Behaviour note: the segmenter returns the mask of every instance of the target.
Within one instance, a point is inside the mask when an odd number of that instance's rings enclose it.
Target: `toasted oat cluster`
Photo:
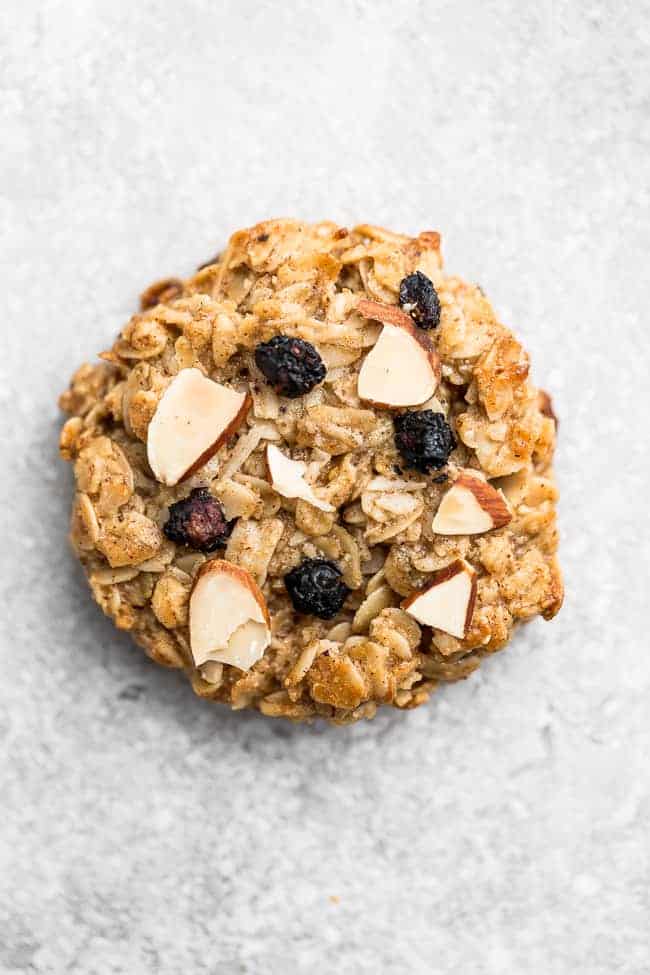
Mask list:
[[[73,463],[76,485],[70,537],[100,607],[159,664],[185,670],[198,696],[298,721],[322,717],[341,725],[374,715],[380,703],[407,710],[424,703],[439,683],[466,678],[487,655],[505,646],[516,624],[539,614],[550,620],[562,603],[562,581],[556,558],[556,488],[551,467],[557,426],[548,396],[530,384],[528,357],[511,332],[500,323],[479,287],[443,273],[438,233],[424,232],[414,239],[366,224],[349,231],[333,224],[272,220],[234,234],[224,252],[186,281],[168,279],[152,285],[111,349],[77,371],[59,404],[70,415],[61,432],[60,454]]]

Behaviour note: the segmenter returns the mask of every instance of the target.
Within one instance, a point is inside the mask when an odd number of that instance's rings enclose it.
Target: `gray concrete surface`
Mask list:
[[[640,975],[649,971],[650,692],[648,463],[649,5],[619,2],[385,2],[150,0],[5,0],[0,9],[2,408],[2,676],[0,682],[0,971],[4,973],[288,975],[295,973],[434,973],[438,975]],[[187,271],[217,250],[232,229],[272,214],[442,230],[448,266],[480,282],[531,349],[536,377],[554,393],[561,418],[560,478],[567,604],[556,622],[533,624],[469,682],[441,691],[428,708],[347,729],[296,728],[200,703],[179,676],[156,669],[99,615],[64,543],[71,479],[56,455],[57,397],[75,366],[108,344],[146,284],[162,274]]]

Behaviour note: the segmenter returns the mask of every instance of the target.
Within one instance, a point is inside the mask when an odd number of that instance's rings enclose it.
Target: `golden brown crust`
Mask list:
[[[554,411],[552,400],[551,396],[544,389],[538,389],[538,402],[539,408],[543,415],[553,420],[556,426],[558,426],[558,419]]]
[[[140,310],[142,311],[173,300],[181,295],[183,291],[183,280],[176,278],[166,278],[153,283],[146,289],[142,293],[140,297]]]
[[[185,669],[197,695],[297,721],[322,717],[341,725],[372,715],[380,703],[408,709],[424,702],[439,682],[463,679],[489,654],[506,645],[516,625],[537,615],[550,619],[562,605],[562,581],[557,561],[556,488],[551,467],[557,426],[549,399],[530,383],[528,356],[477,287],[442,271],[439,234],[429,230],[413,238],[364,224],[351,230],[327,222],[309,225],[292,220],[268,220],[233,235],[223,253],[188,280],[167,279],[146,290],[141,308],[97,364],[80,367],[59,402],[70,416],[60,433],[61,456],[74,464],[76,485],[70,536],[99,606],[161,665]],[[203,485],[222,501],[235,526],[227,548],[216,557],[252,575],[269,609],[273,642],[248,673],[225,665],[220,683],[208,684],[194,666],[189,643],[188,598],[197,577],[214,557],[169,542],[161,531],[171,504]],[[440,364],[440,382],[432,399],[418,408],[443,411],[457,439],[444,483],[405,469],[393,440],[393,410],[359,401],[356,377],[384,322],[407,318],[398,303],[400,281],[417,270],[429,276],[442,303],[440,326],[423,336]],[[249,408],[239,427],[181,484],[169,488],[157,482],[146,460],[147,430],[158,403],[174,374],[193,366],[225,385],[249,385]],[[475,601],[463,639],[420,626],[399,604],[462,559],[475,569]],[[328,368],[324,383],[299,400],[281,399],[264,381],[254,362],[255,346],[282,332],[314,343]],[[509,513],[485,497],[498,527],[481,535],[445,536],[431,531],[432,521],[449,483],[462,479],[465,468],[482,473],[493,488],[505,491]],[[324,557],[337,561],[352,592],[340,614],[330,622],[295,614],[283,583],[284,575],[304,558]],[[267,443],[276,443],[289,458],[306,463],[308,479],[336,510],[326,513],[301,500],[283,498],[270,485],[265,456]]]

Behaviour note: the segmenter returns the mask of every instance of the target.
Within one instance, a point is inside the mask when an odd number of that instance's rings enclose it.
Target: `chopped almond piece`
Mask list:
[[[494,488],[477,472],[463,471],[444,496],[432,523],[432,529],[436,534],[453,535],[479,534],[503,527],[511,521],[512,515],[503,492]]]
[[[307,467],[305,463],[290,459],[272,444],[268,444],[266,450],[266,459],[271,483],[275,491],[285,497],[300,499],[323,511],[331,512],[336,509],[328,502],[318,498],[310,484],[303,478]]]
[[[201,565],[192,590],[189,607],[190,645],[195,664],[200,668],[210,662],[228,664],[246,671],[259,660],[270,643],[271,633],[270,619],[266,602],[260,588],[248,572],[232,563],[222,560],[210,560]]]
[[[172,486],[185,479],[205,464],[242,423],[252,403],[250,394],[237,391],[208,379],[198,368],[188,368],[180,371],[170,383],[159,402],[148,428],[147,437],[147,451],[149,464],[155,476],[161,483]]]
[[[470,564],[462,559],[458,559],[436,572],[426,587],[414,593],[402,602],[401,607],[422,624],[436,628],[460,639],[464,637],[471,623],[477,591],[476,572]]]
[[[432,397],[440,380],[441,370],[440,361],[434,346],[426,332],[417,328],[410,317],[398,307],[362,299],[357,303],[357,310],[365,317],[381,321],[384,326],[377,341],[365,359],[358,376],[358,393],[361,399],[385,408],[421,405]]]

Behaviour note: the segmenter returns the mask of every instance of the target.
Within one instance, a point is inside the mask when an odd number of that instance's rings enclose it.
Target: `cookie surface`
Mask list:
[[[443,273],[438,233],[424,232],[415,239],[367,225],[348,231],[333,224],[273,220],[234,234],[223,254],[186,281],[170,279],[153,284],[142,296],[142,305],[99,364],[81,366],[59,403],[70,416],[61,432],[61,455],[73,463],[76,485],[70,536],[96,600],[119,628],[128,630],[155,662],[185,670],[198,696],[295,720],[323,717],[340,724],[372,716],[380,703],[408,709],[425,702],[438,683],[466,678],[487,655],[505,646],[517,624],[540,614],[549,620],[562,606],[562,581],[556,558],[556,488],[551,467],[557,427],[548,395],[531,385],[527,355],[477,286]]]

